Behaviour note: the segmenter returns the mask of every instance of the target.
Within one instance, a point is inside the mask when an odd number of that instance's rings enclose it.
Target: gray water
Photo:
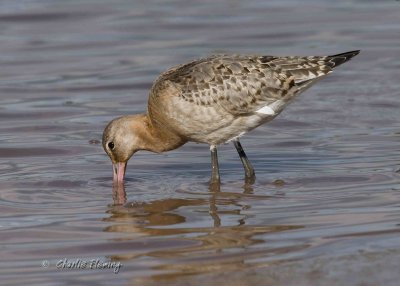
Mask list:
[[[336,1],[211,1],[1,0],[0,5],[0,271],[1,285],[176,285],[352,285],[398,285],[400,256],[400,58],[400,1]],[[272,122],[250,133],[241,141],[256,170],[257,180],[253,185],[244,183],[242,166],[232,145],[223,145],[219,150],[222,184],[220,192],[210,192],[207,184],[210,174],[209,146],[190,143],[177,150],[160,155],[144,152],[136,154],[129,163],[125,188],[128,202],[121,205],[113,201],[111,164],[100,144],[102,132],[107,122],[117,116],[145,111],[148,91],[157,75],[171,66],[214,53],[247,53],[281,55],[328,55],[361,48],[361,54],[338,69],[300,97]],[[97,260],[122,265],[117,274],[113,273],[116,268],[96,269],[62,266],[64,260],[77,263]]]

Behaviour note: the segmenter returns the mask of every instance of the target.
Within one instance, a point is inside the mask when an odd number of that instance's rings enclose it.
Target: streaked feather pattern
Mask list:
[[[167,130],[172,130],[188,140],[212,144],[220,144],[247,132],[276,117],[295,96],[310,87],[321,78],[327,75],[337,66],[347,61],[359,53],[359,51],[345,53],[331,56],[288,57],[241,55],[216,55],[190,62],[186,64],[174,67],[161,74],[152,87],[149,99],[148,110],[153,123]]]
[[[184,100],[197,105],[208,106],[219,105],[232,114],[244,114],[253,112],[278,100],[289,101],[300,92],[309,87],[320,78],[331,72],[333,68],[345,62],[359,52],[355,51],[332,56],[286,57],[262,56],[225,55],[215,55],[172,68],[161,75],[156,83],[162,81],[170,81],[180,92],[179,96]]]

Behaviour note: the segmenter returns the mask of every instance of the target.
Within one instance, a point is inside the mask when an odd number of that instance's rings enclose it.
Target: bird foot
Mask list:
[[[256,175],[255,177],[254,171],[251,175],[247,174],[245,176],[245,183],[251,185],[255,183]]]
[[[221,183],[220,182],[219,178],[217,179],[211,179],[209,183],[209,190],[212,192],[219,192],[220,190]]]

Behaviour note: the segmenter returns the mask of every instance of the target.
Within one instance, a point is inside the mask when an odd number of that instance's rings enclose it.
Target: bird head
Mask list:
[[[113,167],[113,184],[122,184],[124,179],[127,163],[134,153],[143,148],[143,136],[141,136],[143,127],[143,115],[132,115],[128,116],[122,116],[111,121],[106,127],[103,133],[102,144],[105,151],[112,161]]]

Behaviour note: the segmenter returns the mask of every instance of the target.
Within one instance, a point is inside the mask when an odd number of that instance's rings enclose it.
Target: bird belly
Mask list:
[[[216,145],[226,143],[236,139],[242,136],[248,132],[265,123],[273,119],[273,116],[268,116],[257,114],[246,116],[241,116],[234,119],[230,124],[219,129],[207,135],[207,143],[209,144]]]
[[[234,115],[228,112],[223,108],[219,106],[203,106],[195,105],[181,101],[176,101],[171,104],[165,105],[161,112],[158,113],[162,122],[172,130],[189,141],[204,143],[211,145],[217,145],[225,143],[239,137],[262,124],[272,120],[276,115],[260,113],[255,112],[251,114],[241,115]]]

